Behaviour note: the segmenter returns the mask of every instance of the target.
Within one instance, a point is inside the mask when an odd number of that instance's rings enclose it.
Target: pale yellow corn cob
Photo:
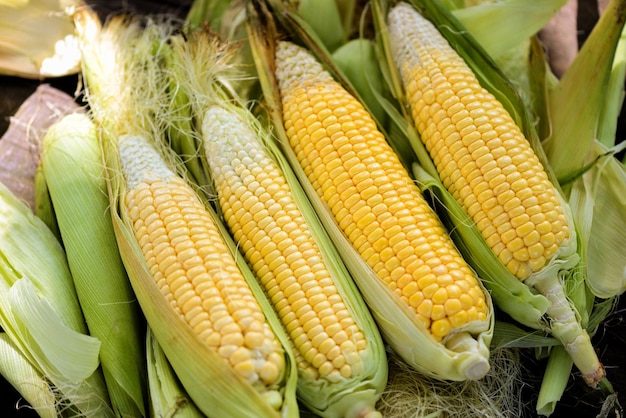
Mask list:
[[[280,345],[265,319],[263,312],[242,275],[208,212],[194,191],[184,179],[176,175],[164,164],[156,150],[138,136],[125,136],[120,139],[120,155],[128,189],[124,200],[137,240],[154,279],[166,300],[206,345],[216,350],[232,367],[241,376],[253,385],[262,387],[276,385],[284,374],[284,356]]]
[[[367,347],[367,341],[348,311],[324,263],[322,256],[278,166],[270,157],[251,129],[235,114],[215,105],[206,111],[203,126],[211,139],[204,142],[207,156],[225,218],[241,250],[264,287],[295,346],[299,369],[313,377],[320,375],[333,380],[350,377],[359,373],[362,367],[359,354]]]

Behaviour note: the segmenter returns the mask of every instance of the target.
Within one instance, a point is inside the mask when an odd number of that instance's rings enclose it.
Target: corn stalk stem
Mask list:
[[[591,387],[595,388],[600,381],[605,378],[605,371],[597,356],[588,334],[582,327],[577,319],[574,311],[570,305],[565,292],[564,287],[556,275],[534,283],[535,288],[552,303],[545,314],[551,319],[550,329],[554,337],[558,339],[572,358],[573,362],[580,371],[586,383]]]

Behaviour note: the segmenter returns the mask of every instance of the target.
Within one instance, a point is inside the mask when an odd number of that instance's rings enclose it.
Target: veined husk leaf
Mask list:
[[[572,359],[562,345],[553,348],[548,359],[536,402],[536,411],[538,415],[545,416],[550,416],[554,411],[568,383],[573,364]]]
[[[51,231],[60,243],[62,241],[59,229],[51,198],[49,193],[42,165],[38,164],[35,174],[34,181],[34,206],[33,210],[36,216],[42,220]]]
[[[37,218],[25,204],[18,199],[0,182],[0,272],[2,276],[0,283],[0,325],[17,348],[32,365],[54,385],[54,392],[58,394],[60,406],[75,409],[87,415],[96,411],[103,416],[112,416],[105,385],[100,371],[98,356],[101,341],[89,336],[76,295],[68,265],[61,245],[42,221]]]
[[[597,137],[599,141],[609,148],[625,138],[616,139],[618,121],[626,93],[624,89],[624,81],[626,78],[626,27],[624,27],[619,40],[616,46],[612,68],[608,84],[602,105],[602,109],[599,120]]]
[[[297,12],[311,27],[318,35],[327,49],[332,52],[347,42],[347,31],[342,24],[342,19],[336,0],[299,0],[297,6]]]
[[[467,7],[453,9],[452,13],[476,39],[494,59],[496,59],[511,50],[516,48],[523,42],[535,35],[555,14],[562,6],[566,4],[567,0],[530,1],[524,0],[503,0],[491,2],[485,2]]]
[[[149,327],[146,331],[146,342],[145,342],[147,365],[149,404],[149,416],[167,418],[202,418],[204,415],[200,412],[181,386],[180,382]]]
[[[289,348],[285,348],[286,366],[285,386],[282,391],[283,399],[283,407],[281,411],[274,410],[251,385],[240,376],[214,351],[200,341],[191,328],[171,307],[163,297],[152,276],[133,233],[127,211],[120,199],[127,193],[121,177],[115,174],[121,172],[121,166],[115,145],[109,141],[105,145],[105,155],[114,228],[119,247],[132,285],[143,312],[151,329],[186,391],[201,411],[208,416],[220,417],[225,416],[294,417],[299,413],[295,397],[296,378],[293,355]],[[287,338],[256,280],[241,257],[235,257],[242,272],[264,312],[272,328],[284,347],[289,347]],[[233,241],[227,239],[227,232],[215,213],[208,208],[234,256],[237,250]]]
[[[48,77],[58,77],[77,73],[80,66],[80,56],[71,19],[65,13],[65,8],[77,2],[70,0],[28,0],[11,4],[0,2],[0,74],[36,79]]]
[[[236,51],[210,37],[208,33],[199,31],[186,34],[185,39],[181,36],[172,38],[172,79],[178,80],[180,87],[173,90],[186,92],[192,109],[192,117],[195,122],[194,132],[187,132],[191,136],[196,137],[200,147],[197,153],[199,162],[204,168],[204,177],[208,182],[198,184],[210,196],[219,196],[212,182],[212,172],[203,144],[220,139],[210,138],[211,127],[203,123],[205,112],[214,105],[226,110],[251,129],[255,136],[248,140],[256,140],[268,153],[280,167],[301,213],[309,226],[312,237],[316,241],[329,270],[349,312],[367,339],[368,347],[362,355],[363,370],[350,378],[335,380],[311,377],[305,374],[298,375],[298,397],[308,408],[320,415],[328,417],[351,416],[365,407],[373,410],[387,382],[387,365],[385,349],[376,325],[351,278],[303,191],[298,181],[268,132],[248,109],[242,99],[232,95],[228,85],[231,70],[230,55]],[[217,212],[222,213],[218,206]]]
[[[2,332],[0,335],[0,375],[18,391],[24,399],[37,413],[42,418],[56,418],[57,416],[55,395],[49,383],[43,376],[18,349],[13,343],[6,333]]]
[[[543,144],[551,166],[563,185],[577,176],[594,150],[594,142],[597,137],[597,128],[605,99],[616,48],[625,23],[624,14],[626,7],[626,0],[611,0],[581,48],[578,54],[555,88],[549,92],[549,105],[551,128],[551,136],[545,140]],[[579,88],[582,84],[586,88]]]
[[[614,156],[614,152],[595,140],[593,154],[595,164],[571,185],[570,204],[581,230],[581,235],[587,254],[587,284],[594,295],[600,298],[610,298],[622,294],[626,289],[626,257],[623,252],[626,247],[626,194],[626,169]]]
[[[374,41],[364,38],[355,38],[343,44],[332,53],[332,58],[338,67],[352,83],[376,119],[383,127],[387,125],[386,121],[387,115],[378,99],[379,96],[385,96],[387,92],[383,77],[382,76]]]
[[[41,164],[51,198],[76,290],[90,333],[101,341],[100,360],[112,405],[117,414],[124,416],[145,416],[145,403],[143,396],[145,381],[145,361],[143,347],[143,334],[141,314],[120,257],[112,226],[100,147],[95,126],[88,114],[76,113],[65,116],[50,127],[44,138]]]
[[[484,364],[489,355],[489,346],[493,331],[493,309],[490,298],[486,296],[486,301],[489,305],[489,313],[486,323],[471,324],[450,337],[450,342],[458,338],[469,345],[456,351],[435,340],[427,331],[410,310],[377,276],[361,257],[335,222],[330,211],[317,195],[304,172],[300,166],[293,150],[289,147],[284,128],[277,84],[272,71],[273,65],[273,43],[278,35],[271,26],[271,20],[267,26],[262,25],[260,19],[268,17],[260,10],[251,10],[249,26],[251,42],[267,107],[275,130],[276,140],[280,150],[285,156],[330,237],[355,281],[376,321],[383,336],[389,345],[409,364],[425,374],[446,380],[465,380],[472,376],[474,367],[483,370]],[[305,26],[298,27],[302,34],[307,45],[315,46],[315,37],[308,32]],[[318,53],[324,49],[318,46],[315,52]],[[331,63],[330,59],[326,56],[325,63]]]

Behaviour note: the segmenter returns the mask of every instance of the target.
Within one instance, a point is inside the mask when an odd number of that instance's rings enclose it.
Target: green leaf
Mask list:
[[[577,56],[549,97],[549,109],[551,117],[552,135],[544,141],[544,147],[551,166],[558,177],[564,177],[582,167],[593,150],[593,143],[597,136],[597,129],[607,89],[617,44],[625,23],[624,14],[626,7],[626,0],[612,0],[607,7],[585,42]]]

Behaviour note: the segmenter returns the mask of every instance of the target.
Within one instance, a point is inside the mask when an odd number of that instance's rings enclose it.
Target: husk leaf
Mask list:
[[[143,390],[145,386],[145,362],[143,346],[141,313],[122,263],[114,236],[104,178],[102,157],[95,126],[87,114],[76,114],[65,116],[50,128],[44,138],[41,162],[57,219],[77,293],[90,333],[101,341],[100,361],[114,411],[123,416],[146,416]]]

